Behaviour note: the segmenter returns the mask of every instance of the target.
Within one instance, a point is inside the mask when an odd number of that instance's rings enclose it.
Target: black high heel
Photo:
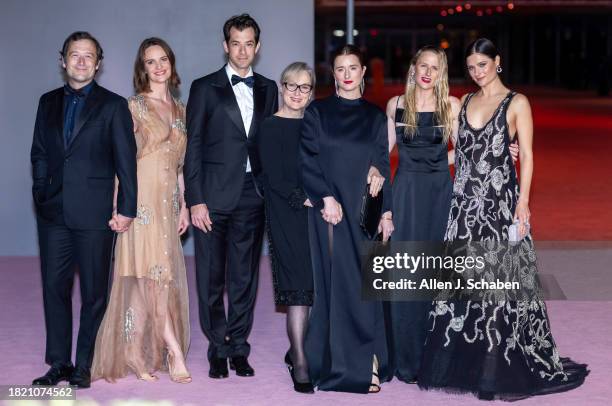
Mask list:
[[[287,352],[285,356],[284,361],[290,374],[293,384],[295,391],[301,393],[310,394],[314,393],[314,389],[313,385],[309,382],[302,383],[297,381],[295,377],[294,370],[294,366],[293,362],[290,357],[289,352]]]
[[[378,393],[381,391],[381,387],[380,384],[372,383],[371,383],[369,388],[368,393]],[[380,382],[379,374],[378,376],[377,372],[372,372],[372,376],[375,376]]]

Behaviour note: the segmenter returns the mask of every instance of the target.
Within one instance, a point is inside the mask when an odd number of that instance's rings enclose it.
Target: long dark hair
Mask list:
[[[465,55],[465,59],[472,55],[476,53],[482,54],[487,56],[494,60],[500,54],[496,47],[492,41],[486,38],[479,38],[474,41],[466,48]]]
[[[169,45],[162,39],[155,37],[144,39],[140,45],[137,54],[134,66],[134,70],[133,83],[136,94],[141,93],[147,93],[151,91],[144,65],[144,58],[145,52],[149,47],[157,45],[161,47],[168,57],[171,67],[171,75],[169,81],[169,87],[172,92],[177,89],[181,82],[175,66],[175,56]]]

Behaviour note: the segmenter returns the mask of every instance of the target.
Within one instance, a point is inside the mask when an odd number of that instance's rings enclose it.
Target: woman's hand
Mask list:
[[[519,222],[519,229],[520,239],[524,238],[529,232],[530,228],[530,211],[527,202],[523,200],[519,199],[516,208],[514,218],[515,222],[517,219]]]
[[[325,221],[333,225],[337,224],[341,221],[343,216],[342,209],[341,205],[332,196],[328,196],[323,198],[324,203],[324,207],[321,211],[322,216]]]
[[[385,179],[380,173],[378,169],[373,166],[371,166],[369,170],[367,178],[367,182],[370,186],[369,192],[371,196],[376,197],[380,190],[382,189]]]
[[[183,205],[183,206],[180,211],[179,216],[178,226],[177,230],[179,235],[183,235],[187,230],[190,224],[190,213],[188,209]]]
[[[390,237],[394,230],[394,227],[392,219],[392,212],[385,212],[381,217],[378,228],[378,232],[382,234],[382,241],[384,242],[388,241]]]

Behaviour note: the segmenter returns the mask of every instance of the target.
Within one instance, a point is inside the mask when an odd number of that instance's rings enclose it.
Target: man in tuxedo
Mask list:
[[[256,181],[260,170],[256,134],[260,122],[278,110],[278,91],[276,83],[252,71],[252,63],[260,47],[260,30],[255,20],[246,13],[229,19],[223,27],[224,39],[223,46],[228,58],[227,64],[216,72],[194,81],[191,87],[187,108],[188,141],[184,169],[186,189],[186,201],[191,211],[192,222],[195,228],[195,252],[200,324],[209,341],[208,356],[210,365],[209,376],[213,378],[226,378],[228,374],[227,358],[238,376],[254,376],[254,371],[248,362],[250,346],[247,340],[252,324],[258,277],[259,262],[264,226],[263,199]],[[226,316],[223,295],[226,286],[229,308]]]
[[[99,86],[93,79],[103,57],[103,52],[97,40],[87,32],[74,32],[65,41],[61,52],[61,61],[67,82],[64,86],[47,93],[40,98],[34,131],[31,153],[33,184],[33,197],[36,208],[41,266],[46,334],[46,351],[45,362],[51,366],[47,373],[33,381],[33,385],[55,385],[64,379],[81,388],[90,387],[90,370],[97,331],[105,311],[113,235],[113,231],[124,232],[136,215],[137,184],[136,171],[136,148],[131,116],[125,99]],[[75,366],[71,363],[72,343],[72,309],[71,296],[76,264],[78,266],[80,278],[81,307]],[[116,175],[119,181],[116,197],[116,212],[113,216]]]

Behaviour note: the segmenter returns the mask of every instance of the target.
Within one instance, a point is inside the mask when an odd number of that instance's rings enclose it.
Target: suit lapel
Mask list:
[[[265,111],[266,99],[266,90],[267,86],[258,76],[254,74],[255,80],[253,91],[253,98],[254,110],[248,135],[250,138],[254,131],[256,131]]]
[[[55,97],[53,104],[53,108],[50,119],[50,128],[56,131],[54,139],[56,143],[61,151],[65,151],[65,147],[63,130],[64,120],[64,89],[60,88]]]
[[[217,72],[214,84],[219,90],[219,98],[230,119],[245,138],[246,137],[246,133],[240,110],[230,81],[229,80],[224,66]]]
[[[85,103],[77,120],[75,124],[71,140],[70,145],[73,145],[81,130],[83,126],[91,116],[93,112],[100,102],[100,95],[98,90],[98,86],[95,82],[93,86],[90,93],[86,98]]]

